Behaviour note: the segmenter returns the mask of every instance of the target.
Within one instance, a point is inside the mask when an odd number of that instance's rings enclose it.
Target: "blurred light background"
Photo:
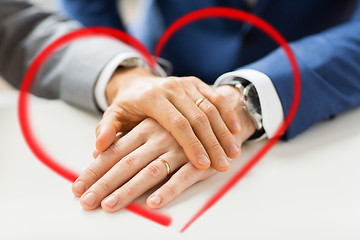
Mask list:
[[[129,22],[135,14],[138,4],[139,0],[119,0],[119,5],[121,8],[119,7],[119,12],[120,10],[121,9],[121,15],[123,16],[123,20],[125,24]],[[58,6],[57,1],[59,0],[31,0],[30,2],[40,5],[45,8],[48,9],[56,11]],[[3,80],[0,75],[0,92],[2,91],[6,91],[13,90],[13,88]]]

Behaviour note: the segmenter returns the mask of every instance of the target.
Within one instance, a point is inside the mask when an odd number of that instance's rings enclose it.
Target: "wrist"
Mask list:
[[[110,80],[107,85],[105,91],[106,99],[109,106],[113,101],[117,95],[120,90],[124,90],[128,88],[133,85],[136,81],[145,77],[150,77],[154,76],[151,72],[144,67],[139,67],[129,68],[119,67],[113,74],[110,79]]]

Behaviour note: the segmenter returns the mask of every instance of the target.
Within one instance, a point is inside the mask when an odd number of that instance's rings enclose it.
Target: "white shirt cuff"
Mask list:
[[[214,84],[214,88],[220,86],[224,80],[235,77],[240,77],[252,82],[256,89],[259,97],[261,110],[262,114],[262,120],[264,129],[268,138],[274,137],[278,129],[284,121],[284,115],[282,106],[279,97],[273,84],[271,80],[268,76],[261,72],[256,70],[250,69],[243,69],[231,72],[222,75],[218,78]]]
[[[108,108],[108,104],[106,98],[105,92],[107,84],[115,71],[124,61],[128,59],[133,58],[143,59],[141,56],[135,52],[121,52],[113,57],[104,68],[101,72],[97,81],[94,88],[94,97],[97,104],[99,108],[103,111],[104,111]],[[163,69],[158,65],[156,65],[155,69],[153,72],[154,74],[159,76],[166,77],[167,75]],[[150,67],[146,64],[147,63],[143,60],[144,66],[150,70]]]

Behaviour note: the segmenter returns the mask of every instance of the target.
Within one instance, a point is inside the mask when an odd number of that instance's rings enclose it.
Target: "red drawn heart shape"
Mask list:
[[[80,29],[65,35],[61,37],[49,45],[34,59],[27,72],[21,85],[18,102],[18,116],[21,129],[26,142],[33,153],[40,161],[56,173],[72,182],[76,180],[78,174],[59,163],[48,154],[41,146],[32,130],[29,118],[29,94],[33,81],[39,69],[51,55],[55,51],[69,43],[78,39],[87,37],[100,36],[114,38],[124,42],[130,45],[139,51],[151,67],[155,68],[156,59],[165,45],[172,35],[183,27],[191,23],[202,19],[211,18],[225,18],[245,22],[254,26],[266,33],[284,50],[293,70],[294,84],[294,90],[293,101],[289,113],[284,122],[277,131],[274,138],[270,139],[222,188],[216,192],[194,216],[185,225],[180,231],[183,232],[198,218],[213,205],[243,177],[275,144],[291,123],[296,113],[299,104],[300,98],[301,85],[300,72],[294,55],[286,40],[270,24],[258,17],[249,13],[236,9],[220,7],[214,7],[212,8],[206,8],[194,11],[180,18],[176,21],[164,32],[157,45],[155,51],[155,56],[153,59],[146,48],[137,40],[131,36],[120,30],[102,27],[97,27]],[[165,226],[169,226],[171,222],[171,218],[164,214],[152,210],[148,208],[132,202],[126,209]]]

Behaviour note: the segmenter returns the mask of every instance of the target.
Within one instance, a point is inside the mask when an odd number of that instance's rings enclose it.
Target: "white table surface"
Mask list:
[[[217,175],[192,187],[162,211],[167,213],[174,219],[168,228],[138,216],[126,210],[113,214],[106,213],[100,209],[89,212],[82,209],[77,198],[73,197],[71,190],[71,184],[48,169],[32,154],[24,141],[18,124],[16,107],[17,93],[10,91],[0,93],[0,239],[186,239],[257,239],[360,239],[360,125],[360,108],[341,114],[333,120],[321,123],[289,142],[279,142],[261,161],[255,168],[213,207],[200,218],[184,233],[180,234],[179,230],[204,203],[252,155],[259,149],[264,142],[244,145],[242,157],[233,161],[232,170]],[[59,101],[40,100],[33,98],[31,102],[31,110],[32,122],[38,137],[49,153],[59,161],[79,171],[90,163],[94,140],[94,130],[99,118]],[[143,197],[137,201],[145,202]]]

